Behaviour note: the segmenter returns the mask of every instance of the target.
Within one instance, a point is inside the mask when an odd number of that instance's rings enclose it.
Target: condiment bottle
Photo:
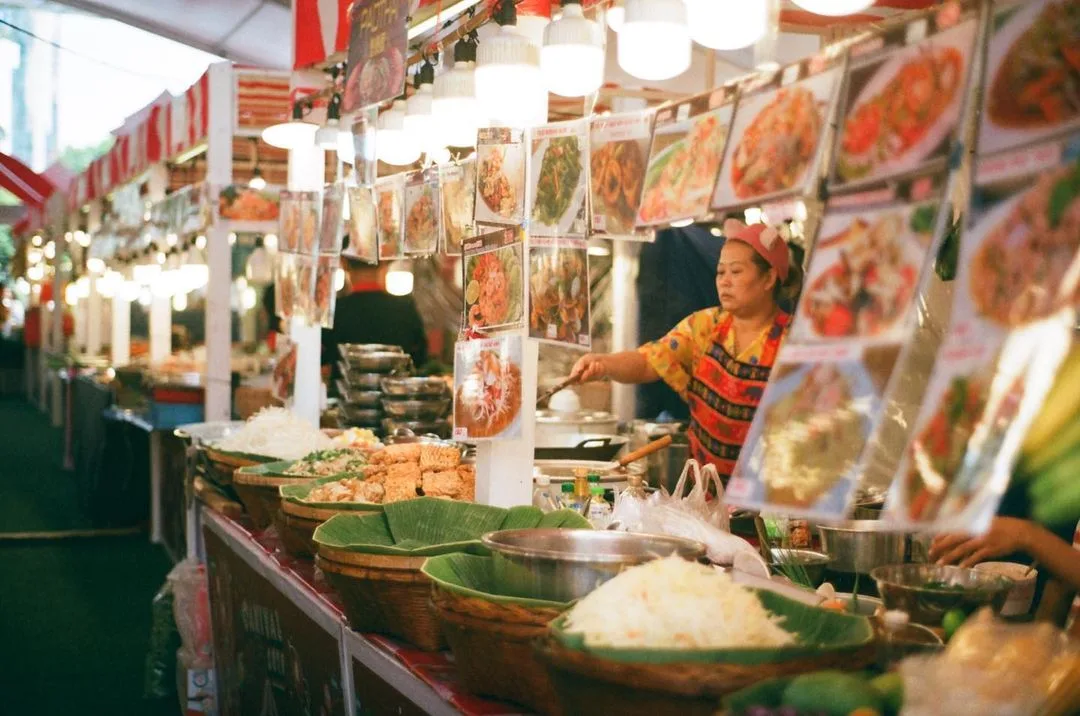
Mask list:
[[[591,499],[588,510],[588,518],[595,529],[604,529],[610,521],[612,512],[611,507],[604,499],[604,491],[602,487],[598,485],[591,488]]]
[[[561,484],[559,500],[561,508],[569,509],[573,509],[575,484],[571,482],[565,482]]]
[[[558,505],[551,492],[551,487],[550,476],[536,473],[534,477],[533,505],[545,512],[549,512],[558,509]]]

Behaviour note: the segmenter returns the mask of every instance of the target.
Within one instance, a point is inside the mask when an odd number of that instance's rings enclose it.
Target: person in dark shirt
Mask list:
[[[333,374],[337,378],[338,344],[349,343],[375,343],[401,346],[412,358],[416,367],[420,369],[428,360],[428,347],[426,331],[415,302],[411,296],[393,296],[385,292],[383,281],[387,264],[376,267],[343,255],[342,265],[347,274],[346,283],[347,294],[338,296],[333,327],[322,331],[322,363],[333,367]]]

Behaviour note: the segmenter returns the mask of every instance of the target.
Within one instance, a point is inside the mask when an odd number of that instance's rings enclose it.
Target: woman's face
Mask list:
[[[730,240],[725,243],[717,266],[716,283],[722,309],[733,314],[756,310],[763,306],[773,304],[773,288],[777,279],[775,270],[762,271],[754,261],[755,250],[748,244],[737,240]]]

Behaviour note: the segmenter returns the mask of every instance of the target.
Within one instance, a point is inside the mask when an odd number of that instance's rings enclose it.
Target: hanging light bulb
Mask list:
[[[376,136],[376,150],[379,159],[388,164],[400,166],[412,164],[419,159],[421,151],[418,145],[414,144],[405,129],[406,101],[399,99],[394,101],[391,109],[381,113],[378,120]]]
[[[275,147],[288,150],[310,145],[314,142],[316,134],[319,128],[316,124],[304,121],[303,117],[305,105],[302,101],[293,104],[293,113],[290,121],[269,126],[264,129],[261,136],[264,142]]]
[[[874,4],[874,0],[793,0],[795,5],[815,14],[827,16],[842,16],[852,14],[865,9]]]
[[[619,36],[617,55],[620,67],[629,74],[640,79],[654,81],[670,79],[686,71],[691,65],[692,45],[687,19],[687,8],[682,0],[626,0],[625,20]]]
[[[539,50],[516,28],[516,10],[513,0],[499,0],[493,16],[500,27],[499,33],[481,43],[477,52],[477,65],[475,73],[476,93],[484,113],[495,123],[516,128],[528,128],[547,122],[547,94],[539,64]]]
[[[262,285],[271,283],[273,279],[273,268],[269,253],[265,247],[263,237],[256,237],[255,247],[247,260],[245,271],[246,278],[250,283]]]
[[[436,124],[441,129],[444,146],[467,147],[476,145],[477,131],[482,123],[480,105],[476,97],[475,80],[475,63],[477,51],[476,32],[455,43],[453,66],[435,79],[432,109]]]
[[[604,63],[603,41],[598,23],[584,17],[580,0],[564,0],[561,16],[546,27],[544,33],[544,44],[541,50],[540,63],[547,89],[560,96],[573,97],[585,96],[598,90],[603,81]]]
[[[615,0],[607,10],[606,15],[607,24],[610,29],[617,34],[621,32],[625,18],[625,10],[623,4],[623,0]]]
[[[768,0],[685,0],[688,22],[691,38],[700,45],[717,50],[731,50],[740,49],[754,44],[765,34],[768,23]]]
[[[314,143],[324,150],[337,150],[340,131],[340,118],[342,98],[340,92],[334,92],[327,106],[327,118],[325,124],[316,131]]]
[[[267,183],[262,175],[260,167],[257,164],[253,170],[252,175],[248,183],[249,188],[260,191],[266,188]]]
[[[188,306],[188,298],[186,293],[176,293],[172,298],[172,309],[177,312],[182,312],[186,310]]]
[[[433,99],[434,65],[426,58],[414,78],[415,93],[406,100],[406,112],[404,120],[404,128],[412,143],[426,153],[430,153],[441,146],[438,135],[436,131],[433,113]]]
[[[396,260],[390,265],[385,278],[385,287],[388,294],[396,296],[405,296],[412,292],[414,284],[414,276],[408,262],[400,260]]]

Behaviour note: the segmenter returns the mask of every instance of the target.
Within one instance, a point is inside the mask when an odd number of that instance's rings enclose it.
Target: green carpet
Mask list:
[[[176,701],[150,702],[143,700],[143,668],[150,632],[151,602],[171,565],[162,548],[150,544],[145,533],[137,536],[25,541],[0,539],[0,713],[9,716],[31,716],[107,714],[178,714]],[[0,533],[85,528],[89,522],[79,513],[73,477],[61,469],[62,438],[60,432],[49,427],[46,418],[25,403],[0,401],[0,516]]]

